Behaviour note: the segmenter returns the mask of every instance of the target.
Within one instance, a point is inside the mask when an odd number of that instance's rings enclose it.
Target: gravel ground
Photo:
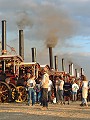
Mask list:
[[[26,103],[0,103],[0,120],[33,120],[31,119],[36,120],[90,120],[90,104],[89,102],[89,107],[81,107],[79,104],[81,103],[79,102],[72,103],[71,101],[70,105],[64,104],[66,105],[54,104],[49,104],[49,109],[47,110],[41,110],[41,106],[38,104],[37,104],[34,106],[27,106]]]

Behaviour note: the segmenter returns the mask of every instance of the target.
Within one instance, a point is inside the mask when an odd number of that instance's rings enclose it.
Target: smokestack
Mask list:
[[[82,67],[81,70],[81,76],[84,75],[84,71]]]
[[[74,71],[73,67],[73,63],[71,63],[71,74],[73,77],[74,74],[74,72],[73,69]]]
[[[7,53],[6,48],[6,20],[3,20],[2,23],[2,55],[5,55]],[[2,61],[2,71],[5,72],[5,61]]]
[[[58,71],[58,57],[56,56],[54,56],[55,64],[55,70]]]
[[[83,80],[84,71],[82,67],[81,70],[81,80]]]
[[[50,68],[53,69],[53,58],[52,51],[52,47],[49,47],[49,54],[50,64]]]
[[[62,58],[62,71],[65,71],[64,66],[64,58]]]
[[[3,20],[2,23],[2,54],[6,54],[6,20]]]
[[[30,49],[32,49],[32,62],[36,62],[36,48],[35,47]]]
[[[19,54],[24,60],[24,39],[23,30],[19,30]]]
[[[71,72],[71,65],[69,63],[69,75]]]
[[[75,75],[77,78],[77,69],[75,69]]]

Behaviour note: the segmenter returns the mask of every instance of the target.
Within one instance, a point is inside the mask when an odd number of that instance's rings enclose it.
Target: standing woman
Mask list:
[[[83,75],[81,76],[82,78],[82,104],[81,102],[80,106],[87,106],[88,107],[87,101],[88,91],[88,82],[86,78],[87,77]]]
[[[35,76],[31,76],[30,72],[29,74],[28,72],[27,77],[28,79],[27,80],[28,94],[28,106],[30,106],[30,102],[32,99],[32,107],[35,103],[35,97],[34,94],[35,96],[35,92],[34,88],[36,83],[35,82]]]

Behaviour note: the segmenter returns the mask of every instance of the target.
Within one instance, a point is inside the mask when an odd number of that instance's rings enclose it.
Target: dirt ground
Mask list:
[[[87,107],[81,107],[80,104],[82,102],[78,101],[80,102],[70,102],[70,105],[69,105],[66,103],[65,105],[55,104],[49,104],[49,109],[47,110],[41,110],[42,105],[41,107],[39,104],[35,104],[35,106],[27,106],[26,103],[0,103],[0,120],[33,120],[31,119],[36,120],[82,120],[80,119],[85,120],[90,120],[90,107],[90,103],[88,103],[89,106]]]

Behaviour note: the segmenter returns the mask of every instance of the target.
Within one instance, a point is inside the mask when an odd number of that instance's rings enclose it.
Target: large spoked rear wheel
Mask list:
[[[17,102],[25,102],[27,98],[27,92],[24,86],[17,86],[18,96],[18,97],[16,101]]]
[[[9,102],[9,101],[11,97],[11,92],[10,88],[8,84],[4,82],[0,82],[0,102]]]

